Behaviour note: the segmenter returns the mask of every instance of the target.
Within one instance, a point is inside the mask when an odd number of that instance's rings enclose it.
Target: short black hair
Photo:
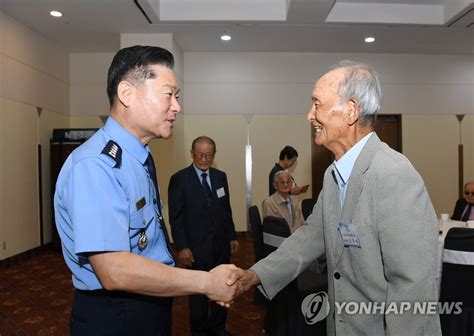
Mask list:
[[[198,143],[207,143],[212,145],[213,147],[213,154],[215,154],[217,149],[216,150],[216,145],[214,140],[211,138],[207,136],[199,136],[193,140],[191,149],[193,152],[195,148]]]
[[[290,146],[285,146],[281,151],[279,156],[279,160],[284,160],[285,158],[290,160],[296,157],[296,158],[298,157],[298,153],[295,148],[294,148]]]
[[[120,49],[114,57],[108,71],[107,84],[107,93],[110,105],[112,106],[117,95],[117,89],[118,85],[122,80],[127,79],[135,83],[138,83],[147,79],[155,78],[156,74],[149,68],[149,65],[162,65],[171,69],[174,67],[174,58],[170,51],[163,48],[154,46],[143,46],[137,45]]]

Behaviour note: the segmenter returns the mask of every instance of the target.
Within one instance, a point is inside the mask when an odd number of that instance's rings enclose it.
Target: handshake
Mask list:
[[[215,301],[220,305],[228,308],[232,304],[234,299],[246,291],[260,283],[260,281],[255,273],[251,270],[245,270],[238,268],[234,265],[220,265],[208,272],[209,277],[205,291],[205,293],[211,300]]]

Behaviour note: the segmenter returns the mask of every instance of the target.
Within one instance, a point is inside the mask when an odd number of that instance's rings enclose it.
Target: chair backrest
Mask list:
[[[306,220],[312,212],[315,204],[316,204],[317,198],[309,198],[307,199],[303,199],[301,204],[302,210],[302,214],[304,219]]]
[[[262,223],[258,208],[257,206],[253,205],[249,208],[249,219],[252,236],[253,244],[254,249],[255,261],[258,261],[264,257],[263,236]]]
[[[449,229],[444,243],[442,272],[440,301],[445,302],[464,302],[464,305],[474,306],[474,229],[466,228],[456,228]]]
[[[283,218],[271,216],[266,216],[263,220],[263,238],[264,252],[264,256],[266,256],[278,248],[279,245],[291,234],[289,226],[285,219]]]

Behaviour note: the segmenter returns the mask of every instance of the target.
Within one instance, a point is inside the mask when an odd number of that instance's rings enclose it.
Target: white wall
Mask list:
[[[16,21],[0,12],[0,162],[0,245],[0,260],[39,246],[41,241],[39,223],[39,184],[43,182],[43,210],[44,232],[43,237],[45,242],[51,241],[51,224],[49,172],[49,140],[50,130],[54,127],[69,127],[66,115],[69,111],[69,57],[68,53]],[[42,181],[38,179],[37,144],[42,144],[43,154],[42,168],[43,172]],[[43,111],[40,116],[37,108]]]
[[[301,53],[202,53],[185,53],[185,89],[187,97],[185,107],[188,114],[225,114],[229,113],[276,114],[305,113],[309,107],[311,90],[315,80],[333,64],[344,59],[368,63],[374,67],[379,74],[384,94],[382,113],[453,114],[474,114],[474,62],[472,56],[428,55]]]

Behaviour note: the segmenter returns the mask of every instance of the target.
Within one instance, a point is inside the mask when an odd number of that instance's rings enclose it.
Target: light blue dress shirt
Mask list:
[[[357,159],[370,137],[374,132],[371,132],[365,136],[358,142],[347,152],[337,161],[333,161],[333,170],[337,181],[340,194],[340,200],[341,208],[343,207],[346,193],[351,173]]]
[[[84,290],[103,289],[87,257],[89,252],[123,251],[130,252],[169,265],[174,265],[174,261],[168,250],[164,234],[158,219],[161,215],[161,208],[157,203],[154,185],[144,166],[150,150],[113,119],[109,117],[104,127],[99,130],[87,141],[71,153],[60,172],[57,182],[54,200],[56,225],[61,238],[64,258],[73,275],[73,283],[76,288]],[[113,140],[121,149],[121,160],[115,160],[102,152],[109,140]],[[143,232],[149,241],[143,250],[138,249],[138,239]]]

